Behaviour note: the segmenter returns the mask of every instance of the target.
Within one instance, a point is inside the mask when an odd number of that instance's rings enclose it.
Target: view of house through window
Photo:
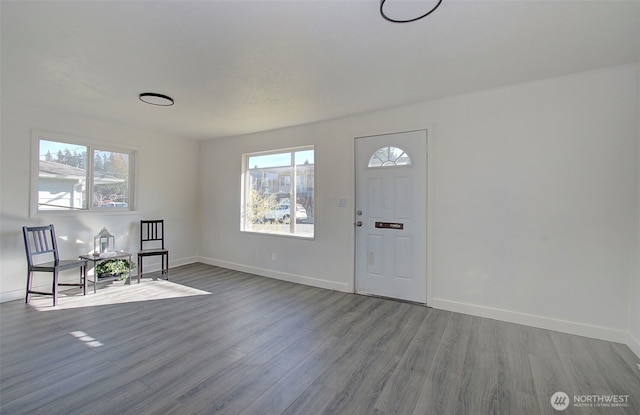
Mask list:
[[[244,166],[242,225],[243,231],[290,235],[312,238],[314,234],[314,147],[303,147],[294,149],[257,153],[244,155]]]
[[[105,150],[86,145],[42,139],[38,139],[38,157],[37,210],[41,211],[62,210],[84,210],[99,209],[130,208],[131,191],[130,174],[132,166],[132,152],[124,150]]]

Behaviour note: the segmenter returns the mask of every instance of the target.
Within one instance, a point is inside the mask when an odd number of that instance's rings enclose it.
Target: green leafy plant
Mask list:
[[[251,223],[265,223],[268,212],[275,210],[278,205],[275,195],[271,194],[266,194],[260,193],[254,189],[252,189],[250,202],[248,208],[248,218]]]
[[[136,267],[135,263],[126,259],[109,259],[99,263],[96,267],[95,271],[97,275],[101,277],[108,276],[115,276],[120,278],[118,279],[124,279],[130,275],[130,271]]]

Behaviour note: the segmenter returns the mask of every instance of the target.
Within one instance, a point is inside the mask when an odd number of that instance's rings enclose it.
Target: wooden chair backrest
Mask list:
[[[140,250],[144,249],[145,242],[159,241],[163,250],[164,248],[164,220],[141,220],[140,245]]]
[[[31,227],[23,226],[23,234],[28,264],[30,266],[34,265],[34,256],[48,254],[52,256],[55,263],[59,263],[59,256],[54,227],[53,225]]]

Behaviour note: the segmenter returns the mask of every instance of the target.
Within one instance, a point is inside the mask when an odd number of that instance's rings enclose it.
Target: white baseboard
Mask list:
[[[26,292],[26,288],[20,290],[12,291],[8,292],[0,293],[0,303],[21,299],[25,301]]]
[[[640,359],[640,340],[629,333],[628,336],[626,344],[632,350],[636,356]]]
[[[436,298],[433,298],[431,305],[435,308],[503,321],[556,331],[625,344],[627,344],[630,336],[628,332],[614,329],[546,317],[500,309],[458,302]]]
[[[174,260],[169,260],[169,269],[176,267],[193,263],[199,262],[199,259],[196,255],[191,257]],[[156,272],[161,270],[161,265],[163,265],[160,262],[149,265],[146,265],[146,263],[143,263],[144,267],[144,273]],[[132,260],[137,263],[137,256],[133,255]],[[139,270],[136,270],[136,276]]]
[[[245,265],[209,258],[200,257],[198,261],[207,264],[262,276],[295,283],[338,291],[351,293],[354,290],[347,284],[300,275],[271,270]]]

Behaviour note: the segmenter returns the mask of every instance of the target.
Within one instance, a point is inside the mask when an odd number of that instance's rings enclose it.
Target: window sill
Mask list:
[[[304,240],[311,241],[315,240],[315,234],[311,235],[292,234],[280,233],[269,232],[249,230],[250,231],[244,230],[240,230],[241,234],[259,235],[264,236],[268,236],[286,238]]]

